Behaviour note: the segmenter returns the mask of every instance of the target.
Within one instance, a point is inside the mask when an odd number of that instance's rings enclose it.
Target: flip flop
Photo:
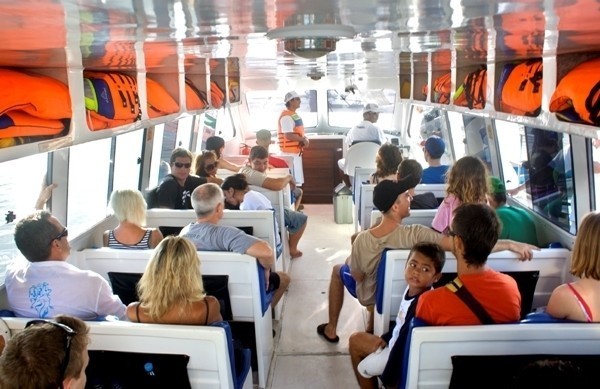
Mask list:
[[[324,324],[320,324],[317,328],[317,333],[322,336],[325,340],[331,343],[337,343],[339,342],[339,338],[336,334],[335,338],[329,338],[325,333],[325,329],[327,325],[327,323],[322,323]]]

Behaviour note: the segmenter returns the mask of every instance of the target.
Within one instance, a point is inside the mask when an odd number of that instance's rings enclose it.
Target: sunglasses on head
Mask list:
[[[33,326],[48,324],[63,331],[65,335],[65,346],[64,350],[65,354],[64,358],[60,366],[60,377],[59,375],[60,388],[63,389],[63,382],[65,378],[65,374],[70,360],[70,355],[71,343],[72,339],[77,333],[72,329],[69,326],[49,320],[37,319],[38,320],[33,320],[26,323],[25,328]]]
[[[181,168],[185,167],[186,169],[191,168],[191,163],[185,163],[175,162],[174,164],[176,168]]]

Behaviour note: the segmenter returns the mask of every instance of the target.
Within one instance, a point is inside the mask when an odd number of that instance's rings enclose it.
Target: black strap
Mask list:
[[[458,296],[477,317],[482,324],[496,324],[492,318],[485,309],[473,296],[466,288],[461,281],[458,277],[446,285],[447,288]]]

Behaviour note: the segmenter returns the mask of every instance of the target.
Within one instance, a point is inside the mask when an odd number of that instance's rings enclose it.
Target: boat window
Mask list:
[[[176,141],[177,147],[183,147],[190,150],[191,142],[191,136],[193,128],[193,116],[183,116],[176,121],[177,127],[177,134]]]
[[[492,171],[492,167],[486,123],[484,118],[476,116],[466,115],[457,112],[447,111],[453,143],[454,153],[456,160],[467,155],[475,156],[479,158],[486,164],[488,171]]]
[[[69,184],[67,204],[67,225],[72,236],[76,236],[82,233],[99,221],[105,218],[107,214],[107,208],[110,162],[111,138],[107,138],[70,147],[68,180]]]
[[[594,195],[595,204],[594,208],[596,211],[600,210],[600,139],[590,139],[591,145],[591,155],[593,174],[594,190],[593,197]]]
[[[267,129],[276,133],[278,126],[278,120],[282,112],[285,108],[285,104],[283,103],[285,92],[272,90],[268,91],[248,91],[245,96],[250,119],[247,125],[250,131],[255,132],[262,129]],[[311,90],[302,91],[298,90],[301,100],[301,105],[297,112],[301,117],[305,128],[313,128],[317,126],[317,90]]]
[[[116,137],[116,144],[114,165],[115,167],[113,181],[113,190],[120,189],[139,189],[140,172],[142,157],[142,146],[144,130],[139,130],[120,135]]]
[[[159,124],[154,126],[153,131],[153,135],[152,150],[150,168],[149,184],[147,189],[156,187],[158,184],[166,175],[170,173],[170,166],[169,162],[171,153],[174,148],[175,140],[174,136],[168,137],[164,134],[172,134],[172,132],[165,131],[165,124]]]
[[[431,136],[440,136],[446,143],[446,149],[444,154],[441,159],[441,163],[446,165],[451,164],[452,159],[450,147],[448,147],[448,140],[445,134],[445,121],[441,110],[427,106],[413,105],[411,110],[411,114],[409,124],[408,136],[410,148],[409,157],[418,161],[424,167],[428,166],[424,156],[423,150],[424,142]]]
[[[549,220],[571,234],[576,234],[575,201],[573,179],[570,137],[566,134],[524,126],[520,124],[497,120],[495,124],[499,145],[500,157],[507,168],[503,168],[505,185],[509,193],[515,200]],[[510,167],[514,172],[510,172]]]
[[[339,90],[331,89],[327,91],[328,117],[328,123],[330,127],[352,128],[362,121],[363,108],[366,103],[377,103],[381,111],[376,125],[386,132],[395,132],[393,122],[394,104],[396,96],[396,92],[392,89],[372,90],[362,94],[358,91],[347,92]]]
[[[46,180],[45,174],[48,166],[48,153],[41,153],[22,158],[0,163],[0,186],[2,190],[2,196],[0,200],[0,208],[3,220],[0,224],[0,274],[4,275],[9,261],[21,255],[14,242],[14,227],[19,219],[26,216],[34,211],[35,204],[41,189]],[[5,283],[3,275],[0,280],[0,284]]]

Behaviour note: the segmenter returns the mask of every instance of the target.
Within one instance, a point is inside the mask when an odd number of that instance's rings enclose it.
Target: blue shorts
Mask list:
[[[290,234],[296,233],[307,221],[307,215],[300,212],[294,211],[286,208],[284,211],[284,220],[285,226]]]
[[[353,297],[357,298],[356,293],[356,282],[354,278],[352,277],[349,266],[345,263],[340,269],[339,273],[342,281],[344,285],[348,291]]]

